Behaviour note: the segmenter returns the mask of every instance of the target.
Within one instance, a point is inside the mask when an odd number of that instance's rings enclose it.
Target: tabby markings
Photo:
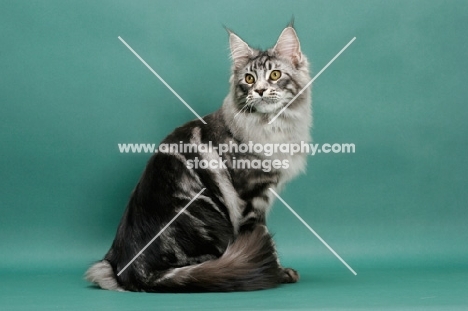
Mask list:
[[[203,188],[200,192],[196,194],[194,198],[180,211],[175,215],[173,219],[166,224],[153,239],[151,239],[141,251],[136,254],[133,258],[116,276],[120,276],[137,258],[155,241],[172,223],[190,206],[202,193],[206,188]]]

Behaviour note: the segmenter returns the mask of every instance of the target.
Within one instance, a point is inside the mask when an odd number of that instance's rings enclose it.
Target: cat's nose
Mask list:
[[[266,89],[256,89],[255,92],[256,92],[261,96],[263,96],[263,94]]]

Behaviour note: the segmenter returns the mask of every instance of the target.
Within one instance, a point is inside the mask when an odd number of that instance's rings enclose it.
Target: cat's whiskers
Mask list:
[[[255,101],[251,95],[248,95],[245,99],[245,104],[237,113],[234,117],[234,119],[240,114],[247,111],[248,108],[249,110],[249,112],[252,113],[252,109],[255,103]]]
[[[248,108],[249,104],[250,103],[246,103],[239,111],[234,117],[234,119],[241,113]]]
[[[251,103],[249,113],[252,113],[253,103],[252,101],[252,105]]]

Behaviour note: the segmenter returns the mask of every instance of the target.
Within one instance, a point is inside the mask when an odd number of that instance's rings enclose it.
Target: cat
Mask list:
[[[86,279],[104,289],[126,291],[165,292],[215,292],[256,290],[271,288],[283,283],[298,282],[299,274],[293,269],[280,266],[273,240],[266,227],[265,218],[274,198],[269,188],[279,191],[287,181],[305,170],[307,155],[299,153],[292,155],[278,152],[268,157],[263,153],[232,151],[220,155],[211,148],[210,152],[158,152],[151,157],[137,185],[133,191],[111,247],[104,259],[91,266],[86,273]],[[282,32],[273,48],[262,50],[252,48],[233,32],[228,30],[232,63],[229,92],[220,109],[204,117],[207,125],[196,119],[176,129],[163,140],[162,144],[190,144],[200,146],[234,143],[239,144],[294,143],[309,142],[312,122],[311,88],[303,89],[310,80],[308,60],[303,53],[294,27],[291,23]],[[288,165],[267,170],[259,168],[242,169],[233,164],[240,159],[247,161],[267,159],[285,161]],[[190,205],[126,270],[117,275],[147,243],[187,205],[202,189],[206,189]],[[226,166],[214,169],[187,167],[187,161],[198,159],[221,159]],[[269,122],[297,95],[296,99],[270,125]]]

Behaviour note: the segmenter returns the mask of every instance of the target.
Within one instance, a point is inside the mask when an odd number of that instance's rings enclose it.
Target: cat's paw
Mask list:
[[[282,283],[296,283],[299,279],[300,278],[298,272],[295,270],[291,268],[283,268],[282,271]]]

